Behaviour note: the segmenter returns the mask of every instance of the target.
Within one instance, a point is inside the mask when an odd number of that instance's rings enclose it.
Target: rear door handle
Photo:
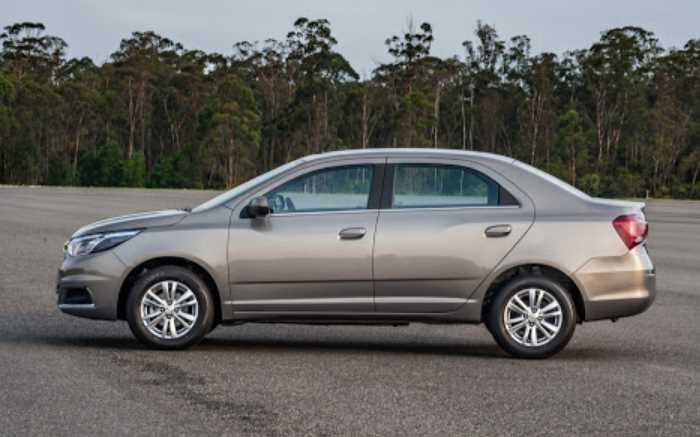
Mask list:
[[[347,228],[341,230],[338,235],[340,239],[348,240],[361,239],[366,233],[366,229],[361,227],[353,227]]]
[[[490,226],[486,228],[485,233],[486,237],[493,238],[504,237],[510,234],[512,230],[511,226],[506,224],[502,224],[500,225],[496,225]]]

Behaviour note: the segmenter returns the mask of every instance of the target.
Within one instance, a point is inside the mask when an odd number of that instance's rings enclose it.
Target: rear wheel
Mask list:
[[[215,311],[213,299],[205,283],[193,272],[185,268],[176,266],[164,266],[149,271],[140,277],[133,286],[127,302],[127,320],[134,335],[147,346],[159,349],[182,349],[196,344],[213,328]]]
[[[497,343],[508,353],[518,358],[546,358],[562,350],[569,342],[574,332],[576,320],[575,306],[570,294],[557,282],[544,276],[536,275],[519,277],[506,284],[494,298],[488,310],[486,324]]]

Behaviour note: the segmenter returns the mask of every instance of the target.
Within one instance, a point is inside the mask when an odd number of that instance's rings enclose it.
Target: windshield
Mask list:
[[[303,162],[302,160],[295,160],[256,177],[221,194],[209,200],[193,209],[192,212],[198,212],[223,205],[235,198],[243,194],[256,186],[264,183],[273,178],[274,178],[292,168],[297,166]]]

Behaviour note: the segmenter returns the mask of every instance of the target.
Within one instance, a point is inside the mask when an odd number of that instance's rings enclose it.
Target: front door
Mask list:
[[[262,219],[233,217],[229,235],[229,270],[233,311],[276,312],[373,312],[372,254],[378,211],[378,202],[373,194],[373,186],[380,181],[383,160],[371,160],[360,163],[334,163],[332,167],[316,166],[297,171],[261,194],[266,196],[273,211],[269,217]]]
[[[385,192],[391,196],[380,211],[375,246],[375,295],[376,311],[383,313],[430,313],[454,311],[467,302],[469,296],[530,227],[534,216],[533,208],[525,196],[518,199],[505,193],[503,183],[514,193],[517,189],[505,181],[498,180],[497,175],[486,168],[475,163],[457,164],[453,161],[430,160],[418,161],[389,159],[385,184],[389,186]]]

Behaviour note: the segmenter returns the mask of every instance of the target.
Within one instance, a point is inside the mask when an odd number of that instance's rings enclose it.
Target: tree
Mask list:
[[[389,53],[394,59],[393,63],[380,66],[375,70],[375,74],[384,87],[388,87],[393,105],[394,119],[393,132],[391,144],[395,146],[399,145],[404,147],[425,146],[430,145],[430,140],[427,134],[430,126],[434,126],[432,106],[425,88],[425,78],[423,74],[431,63],[436,68],[439,61],[429,57],[433,38],[432,25],[424,22],[416,30],[411,22],[408,29],[402,36],[394,35],[385,41]]]
[[[0,180],[6,181],[13,180],[9,173],[9,164],[11,161],[11,150],[7,141],[13,129],[16,128],[16,121],[10,106],[14,103],[16,95],[15,89],[12,82],[0,72],[0,164]]]
[[[296,20],[294,28],[287,36],[287,44],[289,51],[287,62],[295,72],[298,86],[295,94],[294,109],[295,115],[293,123],[305,123],[306,153],[318,153],[324,149],[323,145],[334,142],[329,113],[331,100],[336,90],[335,84],[350,80],[355,80],[359,77],[344,57],[332,49],[338,42],[332,35],[328,19],[312,20],[303,17]]]
[[[608,29],[588,47],[559,54],[533,53],[528,35],[501,38],[494,25],[477,22],[473,38],[463,43],[463,57],[433,55],[434,29],[430,23],[408,24],[407,30],[385,39],[390,61],[379,64],[369,76],[361,78],[339,51],[329,20],[303,17],[295,21],[284,39],[234,43],[231,53],[204,53],[152,31],[138,31],[123,39],[108,61],[98,65],[89,58],[66,59],[67,42],[49,33],[41,23],[25,22],[6,26],[0,36],[0,183],[225,188],[305,154],[334,150],[386,146],[459,148],[499,153],[533,164],[599,196],[627,196],[652,195],[700,198],[700,39],[691,39],[683,47],[664,50],[652,31],[632,26]]]
[[[596,125],[597,159],[599,166],[604,159],[615,159],[609,155],[616,152],[621,140],[624,126],[630,110],[630,104],[634,95],[642,91],[660,51],[654,34],[638,27],[628,27],[610,29],[603,34],[600,41],[594,44],[586,51],[580,52],[579,58],[591,100],[589,107]]]
[[[228,74],[222,78],[210,103],[210,110],[212,114],[212,127],[209,138],[215,149],[213,155],[218,158],[211,162],[214,173],[222,167],[225,187],[233,187],[252,175],[248,172],[254,166],[251,160],[260,141],[260,117],[257,110],[253,93],[240,78],[233,74]]]

